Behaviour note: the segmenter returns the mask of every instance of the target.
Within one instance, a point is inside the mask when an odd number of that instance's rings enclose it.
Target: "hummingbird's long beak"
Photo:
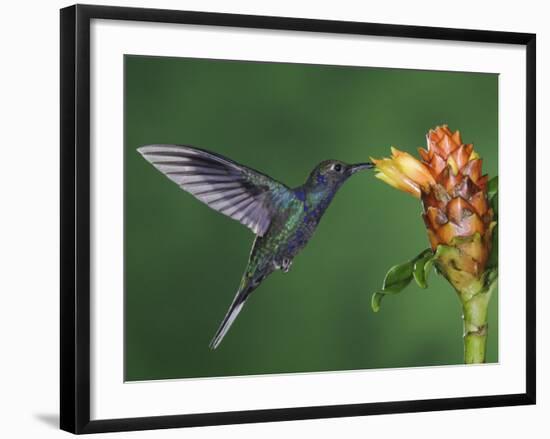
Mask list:
[[[366,163],[362,163],[356,164],[349,166],[348,171],[350,175],[363,170],[370,169],[374,168],[376,166],[372,163],[368,162]]]

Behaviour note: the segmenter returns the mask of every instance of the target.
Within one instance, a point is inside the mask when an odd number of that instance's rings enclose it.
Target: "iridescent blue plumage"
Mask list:
[[[237,220],[252,230],[256,236],[246,269],[236,295],[210,345],[214,349],[219,345],[249,296],[265,278],[276,270],[288,272],[294,258],[307,243],[313,234],[319,222],[341,185],[355,172],[373,167],[370,163],[350,165],[334,160],[324,161],[315,168],[302,186],[292,189],[266,175],[212,152],[189,146],[171,145],[147,145],[137,150],[158,169],[182,188],[215,210]]]

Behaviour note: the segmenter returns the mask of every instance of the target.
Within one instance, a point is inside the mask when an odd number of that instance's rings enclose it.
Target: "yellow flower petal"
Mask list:
[[[428,167],[410,154],[406,152],[397,150],[396,148],[392,147],[393,161],[399,170],[407,177],[418,185],[427,190],[429,186],[435,184],[435,181]]]
[[[421,192],[419,187],[413,182],[405,177],[401,179],[394,179],[385,174],[381,172],[375,175],[375,177],[385,182],[391,186],[397,189],[408,193],[416,197],[416,198],[420,198]]]

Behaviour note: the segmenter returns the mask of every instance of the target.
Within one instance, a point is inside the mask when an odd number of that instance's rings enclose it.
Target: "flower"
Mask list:
[[[481,363],[485,361],[487,330],[487,307],[492,293],[498,281],[498,257],[497,238],[493,249],[493,232],[496,238],[497,189],[498,181],[497,177],[489,181],[488,176],[482,174],[482,158],[474,151],[473,144],[463,144],[459,131],[451,132],[446,124],[430,130],[427,135],[427,149],[419,148],[420,160],[405,152],[391,148],[392,157],[378,160],[372,159],[375,164],[378,178],[387,183],[420,199],[423,210],[422,216],[427,230],[430,246],[413,259],[392,267],[386,274],[382,288],[372,295],[371,306],[375,312],[379,310],[381,301],[385,295],[398,293],[414,279],[420,287],[427,288],[427,278],[432,266],[448,280],[458,294],[462,304],[464,331],[464,362],[469,363]]]
[[[422,162],[406,152],[391,148],[392,157],[378,160],[372,159],[376,167],[377,173],[376,177],[396,188],[421,199],[423,210],[423,217],[431,247],[435,252],[440,245],[449,246],[458,250],[460,255],[458,259],[460,271],[464,271],[478,279],[484,271],[491,249],[492,233],[495,223],[493,219],[494,213],[489,205],[487,191],[488,175],[482,175],[482,160],[475,151],[472,144],[463,144],[459,131],[451,132],[446,124],[430,130],[427,135],[427,149],[418,148]]]

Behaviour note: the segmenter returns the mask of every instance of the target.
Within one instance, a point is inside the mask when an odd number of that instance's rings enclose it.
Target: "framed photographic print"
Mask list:
[[[61,428],[74,433],[86,433],[515,405],[535,403],[535,34],[179,11],[76,5],[61,10]]]

